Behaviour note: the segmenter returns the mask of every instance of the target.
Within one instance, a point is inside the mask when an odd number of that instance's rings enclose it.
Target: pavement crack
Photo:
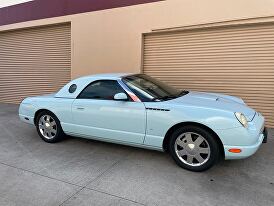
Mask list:
[[[123,158],[119,160],[118,160],[115,162],[104,171],[96,177],[93,179],[87,182],[84,187],[88,187],[87,186],[101,177],[106,174],[113,168],[125,159]]]
[[[120,159],[114,163],[98,176],[94,179],[83,186],[75,184],[69,182],[54,178],[44,175],[38,173],[25,169],[21,168],[11,165],[1,162],[0,163],[2,165],[16,169],[29,173],[42,177],[57,181],[74,186],[79,187],[79,189],[63,201],[59,206],[62,206],[72,198],[76,196],[78,194],[83,190],[86,189],[92,191],[99,192],[97,193],[105,194],[111,196],[128,201],[145,206],[144,204],[122,197],[112,194],[102,191],[94,189],[88,188],[87,187],[89,184],[99,178],[105,174],[119,163],[125,159]]]
[[[66,181],[51,177],[41,174],[40,174],[36,172],[31,171],[23,168],[21,168],[11,165],[1,162],[0,163],[1,164],[5,166],[13,168],[26,172],[31,173],[35,175],[39,175],[38,176],[47,178],[53,180],[57,181],[71,185],[79,187],[83,187],[83,186],[71,183]]]
[[[81,192],[81,191],[85,189],[107,195],[118,198],[122,200],[128,201],[133,203],[141,205],[146,206],[145,204],[129,199],[115,195],[113,194],[98,190],[89,188],[87,186],[91,184],[93,182],[97,180],[106,174],[112,169],[124,160],[127,158],[123,158],[118,160],[111,165],[105,170],[103,172],[93,179],[87,182],[84,186],[69,197],[60,204],[59,206],[64,206],[64,204]]]
[[[145,204],[139,202],[126,198],[113,194],[103,191],[89,188],[85,188],[85,189],[93,191],[104,194],[115,197],[120,199],[134,203],[141,205],[146,206]]]
[[[59,203],[59,206],[62,206],[72,198],[74,197],[82,191],[85,187],[83,187],[81,188],[74,193],[63,201],[60,205]]]

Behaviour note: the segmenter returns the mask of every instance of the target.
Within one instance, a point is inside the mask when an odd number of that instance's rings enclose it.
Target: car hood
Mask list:
[[[250,122],[252,120],[256,112],[251,108],[246,105],[242,99],[237,97],[221,94],[214,93],[194,92],[190,91],[188,94],[178,98],[168,101],[177,104],[189,105],[194,106],[207,108],[216,109],[234,112],[240,112],[244,114]]]

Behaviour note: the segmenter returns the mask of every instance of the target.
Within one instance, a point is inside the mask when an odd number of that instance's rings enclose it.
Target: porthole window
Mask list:
[[[76,84],[72,84],[69,88],[69,93],[74,93],[76,91],[77,87],[77,85]]]

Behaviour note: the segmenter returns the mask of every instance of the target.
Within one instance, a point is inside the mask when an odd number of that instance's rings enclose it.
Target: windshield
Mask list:
[[[158,80],[146,75],[142,74],[136,74],[138,75],[127,76],[122,79],[125,84],[138,96],[140,100],[144,102],[153,101],[164,101],[176,98],[180,96],[184,95],[188,93],[187,91],[181,91],[166,84]]]

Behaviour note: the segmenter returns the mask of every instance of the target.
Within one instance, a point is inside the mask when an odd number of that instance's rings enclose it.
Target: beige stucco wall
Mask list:
[[[243,19],[266,17],[270,17],[274,16],[274,0],[168,0],[160,2],[140,5],[94,12],[87,13],[35,21],[27,22],[0,27],[0,31],[12,29],[70,21],[72,25],[72,78],[88,74],[107,72],[139,72],[141,67],[141,49],[142,33],[150,32],[151,30],[202,24]]]

